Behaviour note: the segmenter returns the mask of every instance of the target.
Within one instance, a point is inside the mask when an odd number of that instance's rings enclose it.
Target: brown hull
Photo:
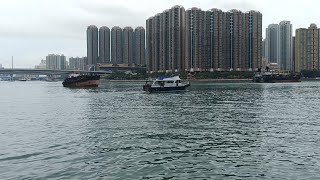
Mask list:
[[[65,87],[98,87],[99,85],[99,80],[89,80],[87,81],[81,82],[77,82],[66,85],[63,86]]]

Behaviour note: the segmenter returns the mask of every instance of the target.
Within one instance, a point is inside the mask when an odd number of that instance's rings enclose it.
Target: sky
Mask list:
[[[145,27],[145,22],[147,18],[170,8],[175,5],[182,5],[186,10],[193,7],[197,7],[206,10],[213,8],[218,8],[224,11],[234,9],[238,9],[244,12],[251,10],[256,10],[261,12],[263,16],[263,37],[265,37],[265,29],[269,24],[276,23],[285,20],[291,21],[293,28],[293,34],[296,28],[306,28],[312,23],[316,23],[320,28],[320,12],[319,14],[320,1],[316,0],[0,0],[0,63],[3,67],[7,68],[11,67],[11,57],[13,56],[15,68],[32,68],[36,65],[49,54],[64,54],[67,58],[72,57],[79,57],[86,56],[86,29],[88,25],[105,26],[111,27],[116,26],[124,27],[129,26],[135,27],[140,26]]]

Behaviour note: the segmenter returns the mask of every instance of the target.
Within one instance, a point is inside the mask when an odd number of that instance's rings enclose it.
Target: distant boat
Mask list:
[[[253,82],[262,83],[278,83],[295,82],[301,82],[301,74],[297,73],[285,73],[271,72],[267,71],[269,72],[261,72],[255,73],[253,78]]]
[[[145,85],[143,85],[143,90],[147,92],[160,92],[179,91],[185,91],[187,87],[191,86],[190,85],[190,83],[185,84],[184,82],[183,84],[179,76],[175,76],[171,77],[162,76],[152,81],[147,81]]]
[[[17,80],[19,81],[27,81],[27,79],[23,78],[21,79]]]
[[[46,78],[45,81],[50,82],[56,82],[59,81],[53,78]]]
[[[95,75],[91,74],[85,75],[76,74],[72,74],[67,78],[62,82],[62,83],[64,87],[98,87],[99,85],[100,79],[100,75]]]

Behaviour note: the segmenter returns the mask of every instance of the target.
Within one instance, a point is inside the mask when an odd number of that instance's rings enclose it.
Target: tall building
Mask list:
[[[67,64],[66,57],[62,54],[63,55],[48,54],[50,55],[46,56],[46,69],[57,70],[63,70],[67,69]]]
[[[132,27],[125,27],[123,30],[122,34],[122,38],[123,40],[122,45],[123,63],[128,64],[133,64],[134,62],[134,33]]]
[[[292,61],[293,65],[292,63],[293,71],[296,72],[295,66],[296,68],[295,63],[295,36],[293,36],[292,39]]]
[[[292,51],[292,23],[291,25],[290,21],[282,21],[279,23],[278,50],[278,61],[279,69],[282,70],[291,71],[293,70]]]
[[[46,60],[44,60],[42,59],[40,63],[40,64],[35,66],[35,69],[46,69]],[[0,68],[1,68],[1,67],[0,66]]]
[[[204,48],[205,48],[203,44],[205,39],[204,38],[204,24],[205,26],[204,17],[204,12],[199,8],[194,8],[196,7],[189,9],[186,11],[186,18],[185,16],[186,21],[185,48],[185,69],[183,70],[190,70],[191,72],[205,70],[206,68],[206,63],[204,57]]]
[[[96,65],[98,61],[98,28],[96,26],[92,25],[89,25],[87,29],[87,53],[88,61],[89,65]]]
[[[98,63],[110,63],[110,29],[108,27],[104,26],[103,26],[99,28],[99,59]]]
[[[146,55],[147,67],[148,71],[167,71],[176,72],[185,70],[185,28],[186,30],[185,21],[185,9],[181,6],[173,6],[171,9],[163,11],[163,12],[151,17],[146,20]]]
[[[153,52],[152,56],[153,61],[152,66],[153,64],[152,69],[154,71],[159,71],[160,69],[160,14],[158,14],[154,16],[152,22],[152,52]]]
[[[147,71],[152,71],[153,63],[153,47],[152,49],[153,44],[152,31],[153,26],[152,25],[153,17],[151,17],[146,20],[146,59]]]
[[[265,46],[266,50],[265,54],[266,58],[269,63],[278,63],[278,31],[279,25],[277,24],[270,24],[266,30],[266,39]]]
[[[216,9],[212,9],[208,11],[203,11],[198,8],[192,8],[185,11],[182,6],[175,6],[170,9],[147,19],[146,23],[147,45],[147,66],[149,71],[169,71],[173,72],[182,71],[228,71],[232,70],[241,71],[249,71],[256,70],[262,66],[262,13],[255,11],[251,11],[244,13],[238,10],[233,10],[226,12]]]
[[[247,45],[245,49],[247,54],[246,55],[245,70],[247,70],[251,71],[252,70],[257,72],[258,68],[262,68],[262,19],[262,15],[260,12],[251,10],[253,11],[246,12],[246,28],[245,33],[248,37],[246,44]]]
[[[87,67],[88,66],[87,57],[81,57],[83,58],[77,57],[70,57],[69,60],[69,69],[74,70],[88,70]]]
[[[123,63],[122,54],[122,29],[120,27],[116,26],[112,28],[111,33],[111,63],[116,64],[121,64]]]
[[[185,21],[185,11],[184,7],[176,5],[172,7],[169,11],[169,59],[168,63],[169,65],[168,70],[170,70],[174,72],[179,72],[177,71],[185,70],[185,32],[186,28]]]
[[[302,28],[296,29],[295,40],[295,71],[299,72],[302,70],[320,70],[320,29],[318,28],[317,28],[316,24],[311,24],[309,28],[308,29],[304,28]]]
[[[159,65],[160,71],[165,71],[169,70],[169,14],[170,10],[168,9],[164,11],[163,11],[160,16],[160,60]]]
[[[134,59],[133,63],[136,65],[144,65],[146,64],[145,59],[145,29],[142,27],[136,27],[134,31]]]
[[[266,42],[266,39],[263,39],[262,42],[262,59],[265,59],[266,55],[265,57],[265,52],[266,44],[265,46]]]
[[[226,53],[227,34],[229,33],[224,33],[227,31],[227,27],[226,18],[227,18],[226,13],[219,9],[217,9],[213,8],[205,12],[205,37],[203,41],[204,42],[205,56],[203,59],[205,61],[206,69],[210,71],[217,71],[226,70],[227,66],[226,62],[227,62],[226,56],[227,52]]]
[[[228,50],[227,55],[227,62],[228,70],[232,71],[233,70],[241,71],[242,70],[247,70],[246,67],[246,52],[247,54],[245,39],[246,41],[245,30],[246,25],[245,20],[245,14],[238,10],[234,9],[227,12],[227,22],[229,26],[227,29],[229,33],[227,39],[228,44],[227,46]]]

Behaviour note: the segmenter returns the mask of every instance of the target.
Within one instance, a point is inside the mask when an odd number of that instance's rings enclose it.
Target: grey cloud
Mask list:
[[[245,1],[228,1],[226,2],[222,4],[221,3],[221,7],[225,10],[237,9],[242,11],[245,12],[251,10],[258,10],[256,5],[253,3],[252,3]]]
[[[107,5],[103,3],[94,2],[92,3],[88,3],[82,2],[78,7],[90,14],[94,14],[96,18],[95,22],[98,24],[105,23],[105,25],[110,25],[114,26],[118,24],[117,23],[121,24],[125,26],[140,26],[145,24],[145,20],[146,20],[148,16],[146,12],[144,11],[136,10],[133,8],[129,8],[125,6],[112,4]]]

